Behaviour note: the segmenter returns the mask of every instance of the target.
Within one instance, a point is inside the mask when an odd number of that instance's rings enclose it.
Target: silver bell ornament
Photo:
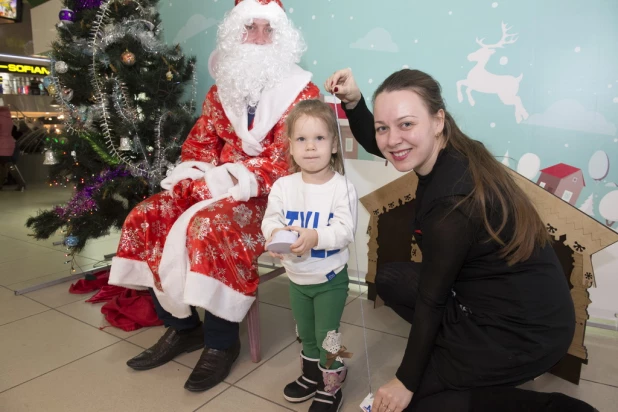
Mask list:
[[[44,160],[43,164],[46,165],[54,165],[59,163],[59,162],[54,151],[49,149],[45,151],[44,156]]]
[[[120,139],[120,143],[119,150],[122,151],[132,151],[130,139],[125,137],[124,137]]]

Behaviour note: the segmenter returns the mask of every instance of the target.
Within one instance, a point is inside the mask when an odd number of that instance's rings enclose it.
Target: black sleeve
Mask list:
[[[375,137],[375,133],[374,118],[367,106],[363,96],[358,103],[355,108],[348,110],[343,103],[342,105],[349,121],[350,128],[353,135],[357,141],[368,153],[384,158],[377,145]]]
[[[422,234],[422,263],[414,316],[409,338],[402,362],[396,374],[397,378],[411,391],[415,392],[419,387],[421,378],[428,364],[442,320],[447,301],[455,281],[465,260],[474,237],[474,222],[460,207],[452,211],[456,199],[438,201],[419,223]]]

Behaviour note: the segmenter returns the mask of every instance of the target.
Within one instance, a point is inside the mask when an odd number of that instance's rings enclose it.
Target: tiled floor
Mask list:
[[[51,241],[36,242],[28,236],[22,222],[37,209],[64,200],[67,192],[31,189],[23,193],[0,192],[0,375],[0,411],[182,411],[307,411],[309,403],[296,405],[285,402],[281,394],[283,385],[297,377],[300,345],[296,342],[285,277],[276,278],[260,287],[260,313],[262,328],[262,362],[254,365],[249,358],[246,324],[241,329],[242,353],[225,382],[205,393],[197,394],[183,390],[183,384],[199,356],[199,351],[184,355],[153,371],[134,372],[125,365],[126,360],[153,344],[163,334],[163,328],[150,328],[128,333],[112,328],[98,329],[106,324],[100,312],[100,305],[84,303],[90,295],[72,295],[68,293],[69,282],[19,296],[12,292],[21,287],[68,274],[61,251],[51,245]],[[359,411],[358,405],[368,390],[361,310],[363,304],[373,387],[378,386],[393,376],[405,345],[409,327],[387,308],[374,309],[372,303],[352,292],[344,312],[342,330],[347,348],[355,354],[349,363],[351,374],[344,389],[345,397],[343,411]],[[589,402],[602,411],[613,411],[618,403],[618,333],[589,327],[586,340],[591,360],[583,370],[583,379],[578,387],[547,374],[526,386],[540,391],[559,391]],[[115,249],[117,234],[91,244],[80,256],[82,267],[87,268]]]

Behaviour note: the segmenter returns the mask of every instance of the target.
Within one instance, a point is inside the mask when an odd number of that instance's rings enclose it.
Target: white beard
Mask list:
[[[257,106],[263,91],[275,87],[290,71],[294,62],[289,53],[282,53],[277,50],[274,44],[261,45],[249,44],[240,44],[227,53],[218,56],[216,66],[214,70],[219,97],[226,110],[231,110],[238,116],[242,115],[248,106]]]

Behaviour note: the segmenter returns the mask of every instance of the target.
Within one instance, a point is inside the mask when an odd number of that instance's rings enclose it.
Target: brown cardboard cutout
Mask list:
[[[582,363],[587,363],[588,355],[584,342],[586,322],[588,318],[587,307],[591,303],[587,289],[592,285],[596,286],[591,259],[593,254],[618,241],[618,234],[581,211],[515,172],[511,171],[514,180],[526,192],[537,209],[540,216],[555,241],[554,248],[559,257],[569,283],[576,314],[576,328],[574,337],[567,356],[552,372],[574,383],[578,383]],[[418,179],[415,173],[411,172],[359,199],[370,215],[368,233],[370,237],[368,243],[368,270],[365,281],[373,285],[378,264],[399,260],[421,261],[422,257],[414,242],[411,230],[406,230],[414,219],[415,197]],[[402,242],[408,251],[404,255],[401,251],[393,252]],[[389,230],[388,236],[380,236],[380,228]],[[405,246],[408,238],[411,245]]]

